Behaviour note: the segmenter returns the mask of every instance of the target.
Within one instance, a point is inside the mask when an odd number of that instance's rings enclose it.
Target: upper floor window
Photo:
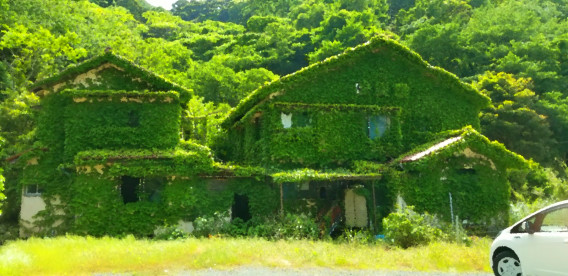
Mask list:
[[[37,196],[41,196],[44,190],[42,189],[44,188],[37,184],[32,184],[25,186],[24,196],[29,197]]]
[[[290,114],[282,113],[281,114],[281,120],[283,128],[291,128],[292,126],[297,127],[306,127],[311,125],[312,123],[312,119],[311,115],[307,112],[296,112],[292,113],[288,113]]]
[[[368,117],[367,122],[368,131],[367,133],[369,138],[372,139],[383,137],[390,125],[390,118],[386,116],[380,115],[374,115]]]

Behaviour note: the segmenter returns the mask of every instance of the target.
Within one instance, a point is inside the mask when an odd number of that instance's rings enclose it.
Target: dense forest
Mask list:
[[[568,195],[566,162],[568,154],[568,0],[232,0],[178,0],[170,11],[154,7],[141,0],[0,0],[0,161],[0,187],[4,183],[8,204],[4,204],[4,217],[13,218],[18,184],[19,165],[10,161],[12,157],[34,147],[34,109],[39,99],[26,89],[34,82],[50,76],[70,66],[110,50],[170,80],[193,90],[195,95],[184,110],[185,128],[194,128],[189,137],[207,145],[217,135],[223,135],[217,126],[226,113],[245,96],[259,86],[362,43],[377,35],[384,35],[395,39],[417,52],[431,64],[448,70],[492,99],[492,105],[480,114],[483,134],[531,160],[532,172],[528,178],[518,179],[511,175],[512,199],[528,202],[545,198],[557,199]],[[207,119],[207,129],[196,128],[196,119]]]

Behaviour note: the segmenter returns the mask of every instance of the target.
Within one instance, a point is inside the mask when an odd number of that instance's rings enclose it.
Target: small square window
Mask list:
[[[390,118],[386,116],[380,116],[374,115],[376,116],[370,116],[367,121],[368,133],[367,133],[369,138],[373,139],[383,137],[390,125]]]
[[[31,184],[26,186],[25,185],[24,196],[28,197],[41,196],[44,191],[43,187],[37,184]]]

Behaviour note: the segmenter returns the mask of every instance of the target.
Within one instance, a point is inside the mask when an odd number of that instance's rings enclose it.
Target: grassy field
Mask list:
[[[470,272],[489,272],[488,251],[490,239],[476,239],[471,246],[443,243],[434,243],[428,246],[403,250],[382,245],[367,245],[343,243],[302,241],[267,241],[259,239],[226,239],[222,238],[163,241],[139,240],[129,237],[123,239],[68,236],[49,239],[40,239],[34,238],[24,241],[14,241],[0,247],[0,275],[85,275],[95,273],[120,273],[127,272],[140,274],[159,275],[171,274],[177,271],[212,268],[223,269],[244,265],[289,268],[316,267],[351,269],[404,270],[423,271]]]

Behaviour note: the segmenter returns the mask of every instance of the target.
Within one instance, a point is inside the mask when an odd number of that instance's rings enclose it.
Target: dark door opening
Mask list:
[[[249,208],[249,200],[248,196],[244,195],[235,194],[234,196],[234,200],[233,205],[231,209],[231,219],[234,219],[239,218],[243,220],[245,222],[251,219],[251,216]]]
[[[325,187],[320,187],[319,194],[320,199],[326,199],[327,197],[327,192]]]
[[[140,184],[140,178],[136,178],[127,176],[124,176],[121,178],[122,182],[120,189],[121,195],[125,204],[128,203],[135,202],[139,201],[138,192]]]

